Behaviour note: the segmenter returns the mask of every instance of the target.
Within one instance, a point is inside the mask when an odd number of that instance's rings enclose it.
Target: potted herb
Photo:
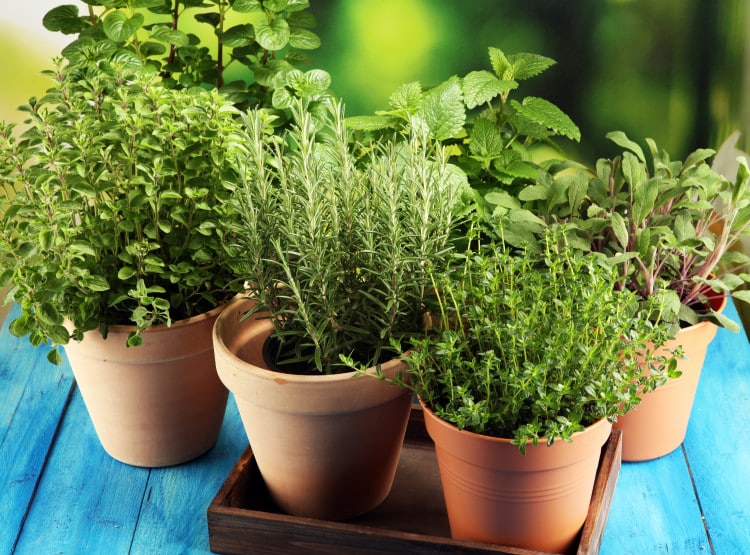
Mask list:
[[[215,374],[211,351],[210,330],[219,308],[230,298],[234,276],[225,252],[226,237],[221,224],[228,218],[227,203],[232,194],[224,183],[234,179],[230,156],[242,128],[234,108],[215,91],[166,89],[154,72],[102,60],[82,70],[59,60],[49,74],[55,84],[42,99],[33,99],[21,109],[28,115],[28,128],[18,135],[9,124],[0,126],[0,173],[5,190],[2,209],[5,216],[0,227],[0,255],[5,263],[0,282],[11,287],[9,297],[20,305],[21,315],[9,324],[12,334],[28,337],[34,345],[50,344],[49,361],[58,364],[63,360],[58,347],[63,344],[103,447],[115,458],[139,466],[163,466],[192,458],[212,447],[220,429],[227,393]]]
[[[407,143],[373,143],[367,160],[356,160],[352,152],[362,150],[349,142],[341,103],[330,102],[327,112],[313,116],[302,102],[295,106],[295,124],[288,132],[271,138],[262,111],[248,114],[244,172],[235,197],[241,217],[235,231],[239,253],[238,274],[246,279],[247,292],[220,316],[213,332],[218,373],[236,399],[257,464],[274,500],[288,513],[332,520],[350,518],[374,508],[389,494],[412,401],[408,392],[378,381],[356,376],[340,359],[347,355],[390,376],[403,367],[389,343],[421,331],[425,299],[429,295],[428,268],[444,260],[452,224],[452,208],[459,184],[439,148],[433,148],[417,130]]]
[[[147,65],[159,72],[165,86],[172,88],[215,87],[240,108],[263,107],[276,115],[275,126],[286,122],[290,99],[296,96],[321,97],[329,96],[330,77],[325,71],[313,70],[303,73],[300,68],[312,62],[308,52],[320,47],[320,40],[313,30],[317,22],[309,10],[309,0],[127,0],[87,0],[86,13],[81,14],[77,5],[64,4],[51,9],[42,20],[46,29],[75,37],[62,53],[72,65],[81,66],[99,58],[115,55],[120,59]],[[243,77],[229,81],[229,74]]]
[[[641,390],[649,390],[662,383],[674,362],[668,355],[654,352],[666,339],[666,329],[661,321],[652,322],[640,316],[643,307],[636,293],[615,288],[617,276],[597,254],[582,254],[566,245],[564,235],[545,234],[541,249],[524,249],[516,253],[502,244],[485,246],[465,254],[462,262],[443,274],[432,275],[436,299],[430,304],[433,328],[411,343],[403,384],[420,397],[429,434],[435,442],[452,537],[562,553],[571,547],[587,515],[601,448],[610,435],[611,421],[638,403]],[[641,361],[652,370],[647,374],[641,373]],[[661,308],[654,303],[649,306],[658,312]]]
[[[521,190],[536,183],[548,162],[543,160],[562,158],[562,148],[556,143],[558,139],[580,141],[580,131],[573,121],[557,106],[545,99],[531,96],[519,97],[518,90],[523,82],[541,74],[556,63],[553,59],[533,53],[506,54],[499,48],[489,47],[488,53],[491,70],[474,70],[461,77],[455,75],[437,86],[426,89],[417,82],[404,84],[391,95],[388,108],[373,115],[357,116],[348,119],[348,125],[364,136],[382,137],[404,129],[411,117],[419,117],[424,123],[430,136],[444,144],[453,162],[466,174],[470,187],[462,200],[465,211],[477,214],[482,220],[485,234],[498,238],[498,225],[503,226],[503,239],[508,245],[536,244],[535,234],[543,228],[543,222],[539,216],[526,209],[518,195]]]
[[[706,350],[719,325],[738,330],[737,325],[721,313],[729,293],[740,299],[750,299],[748,292],[736,290],[750,279],[750,274],[735,270],[747,267],[748,256],[732,248],[741,237],[750,234],[750,174],[744,160],[739,166],[736,180],[732,182],[712,170],[708,164],[715,151],[708,149],[695,150],[684,162],[670,160],[669,155],[648,139],[650,162],[639,145],[619,131],[607,136],[624,150],[614,159],[601,159],[590,173],[578,172],[566,177],[565,185],[578,192],[561,198],[578,198],[576,206],[562,204],[549,208],[553,180],[535,190],[535,194],[550,212],[557,212],[559,221],[568,221],[575,229],[577,245],[602,253],[619,266],[622,276],[616,286],[634,291],[644,300],[657,297],[664,308],[660,317],[668,323],[673,341],[671,347],[681,346],[687,356],[678,365],[679,374],[666,385],[648,396],[636,410],[619,420],[617,426],[624,428],[623,456],[625,460],[646,460],[667,454],[681,444],[684,438]]]

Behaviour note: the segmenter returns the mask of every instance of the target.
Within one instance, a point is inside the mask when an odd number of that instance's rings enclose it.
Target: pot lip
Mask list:
[[[466,430],[459,430],[457,426],[437,416],[424,402],[421,397],[418,397],[419,403],[425,413],[427,413],[441,425],[450,429],[454,432],[469,438],[480,439],[494,443],[506,445],[511,445],[511,439],[492,436],[473,432]],[[574,443],[576,438],[583,434],[599,428],[611,425],[607,418],[603,418],[584,428],[584,430],[576,432],[571,436]],[[540,438],[538,446],[546,445],[546,438]],[[561,439],[557,438],[555,442],[561,442]]]
[[[163,324],[152,325],[141,334],[157,334],[167,332],[176,328],[180,328],[198,324],[204,321],[217,318],[229,303],[225,303],[208,311],[191,317],[179,320],[173,321],[171,325]],[[136,326],[129,324],[114,324],[108,326],[108,333],[129,333],[136,330]],[[83,333],[88,333],[92,332],[99,333],[99,330],[96,328]],[[65,322],[70,322],[67,318]]]
[[[219,332],[224,321],[232,317],[233,311],[228,310],[220,314],[213,329],[215,352],[220,352],[225,356],[229,357],[237,367],[241,367],[263,379],[281,384],[324,384],[366,377],[356,371],[350,371],[331,374],[320,374],[302,375],[277,371],[251,363],[238,356],[228,347],[227,343]],[[251,321],[245,321],[244,325],[261,327],[262,331],[258,334],[265,343],[272,331],[272,324],[268,318],[256,318]],[[401,356],[395,356],[379,365],[387,376],[391,371],[395,374],[401,366],[405,371],[405,363],[401,360]],[[239,295],[231,301],[231,305],[253,302],[251,298]],[[369,367],[366,372],[368,377],[375,377],[377,367]]]
[[[724,311],[728,303],[729,295],[727,292],[723,291],[718,292],[712,291],[707,294],[708,301],[711,305],[711,307],[715,312],[720,313]],[[681,328],[677,332],[676,336],[695,330],[699,328],[716,324],[707,320],[703,320],[687,327]]]

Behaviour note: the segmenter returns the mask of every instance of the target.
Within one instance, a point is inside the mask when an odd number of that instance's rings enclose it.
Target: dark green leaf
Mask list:
[[[43,26],[50,31],[57,32],[61,32],[65,34],[71,34],[80,33],[85,27],[79,15],[79,10],[77,6],[73,5],[62,5],[54,8],[46,13],[42,21]]]
[[[135,13],[130,19],[123,11],[113,11],[106,16],[103,23],[103,28],[108,38],[116,42],[125,42],[141,28],[144,22],[144,16],[140,13]]]

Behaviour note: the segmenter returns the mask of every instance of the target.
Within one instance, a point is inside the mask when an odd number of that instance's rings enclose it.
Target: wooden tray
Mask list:
[[[266,489],[249,447],[241,456],[207,510],[210,546],[213,552],[229,555],[255,554],[272,555],[295,555],[306,553],[346,555],[353,554],[469,554],[500,553],[520,555],[542,555],[538,551],[451,539],[433,444],[425,430],[422,410],[412,410],[399,466],[391,493],[382,505],[366,515],[344,522],[332,522],[286,515],[275,506]],[[580,555],[598,553],[621,464],[621,432],[614,429],[603,449],[588,516],[581,533],[576,553]]]

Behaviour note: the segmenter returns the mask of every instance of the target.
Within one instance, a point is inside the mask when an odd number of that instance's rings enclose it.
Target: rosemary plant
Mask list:
[[[328,373],[348,370],[339,358],[350,355],[363,364],[375,364],[388,354],[391,339],[399,340],[421,330],[425,298],[429,292],[428,271],[443,264],[449,249],[449,237],[454,222],[452,210],[462,176],[447,164],[444,151],[415,129],[406,143],[383,142],[371,146],[369,158],[357,162],[352,152],[360,147],[349,143],[342,103],[330,102],[325,113],[312,115],[301,101],[294,108],[295,124],[285,135],[270,135],[267,120],[260,111],[248,113],[244,177],[236,196],[241,215],[236,232],[240,254],[239,275],[246,277],[249,296],[258,302],[257,311],[268,311],[276,328],[272,336],[279,346],[272,357],[278,368]]]

